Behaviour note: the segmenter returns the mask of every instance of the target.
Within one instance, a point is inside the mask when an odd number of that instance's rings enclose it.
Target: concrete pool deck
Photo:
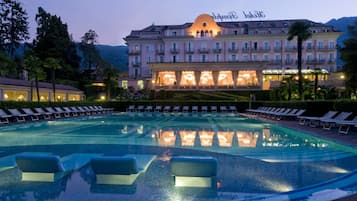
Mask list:
[[[298,130],[306,132],[312,135],[342,143],[353,147],[357,147],[357,129],[355,128],[351,128],[348,134],[340,134],[336,128],[329,130],[322,129],[321,127],[312,127],[300,125],[297,120],[274,120],[266,118],[262,118],[256,115],[252,115],[244,113],[240,114],[242,115],[251,118],[258,119],[269,122],[270,123],[284,126],[289,128]],[[336,200],[338,201],[353,201],[357,200],[357,194],[353,195],[342,198]]]

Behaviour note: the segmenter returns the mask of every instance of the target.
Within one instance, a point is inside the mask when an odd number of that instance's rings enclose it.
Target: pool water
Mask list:
[[[257,200],[272,196],[288,196],[289,192],[300,193],[313,185],[322,186],[333,180],[341,180],[344,185],[330,184],[335,188],[350,190],[355,190],[357,181],[344,182],[345,175],[355,175],[357,154],[357,149],[330,141],[314,137],[305,133],[260,121],[233,114],[150,113],[119,113],[114,115],[76,118],[6,126],[0,128],[0,150],[7,154],[29,151],[42,151],[51,152],[63,156],[73,153],[100,153],[106,155],[122,155],[128,153],[146,153],[158,155],[157,159],[152,163],[147,172],[139,177],[134,185],[128,186],[117,186],[111,185],[99,186],[94,183],[91,167],[86,166],[60,181],[49,184],[38,182],[21,182],[19,170],[15,168],[0,173],[0,200],[59,200],[212,200]],[[169,171],[169,158],[176,155],[214,156],[218,161],[217,190],[175,188],[172,183],[172,178]],[[306,198],[306,195],[297,195],[297,198]]]

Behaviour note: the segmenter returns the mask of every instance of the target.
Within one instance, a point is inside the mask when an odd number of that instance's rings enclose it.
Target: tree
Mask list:
[[[0,76],[12,77],[16,77],[17,72],[16,69],[16,63],[13,61],[6,55],[2,52],[0,50]]]
[[[0,47],[3,51],[7,52],[10,57],[13,58],[15,53],[16,48],[18,48],[21,42],[25,41],[25,40],[29,39],[28,24],[27,18],[28,19],[26,11],[22,8],[20,3],[15,0],[0,0],[0,22],[1,26],[0,31]]]
[[[117,69],[110,65],[106,65],[104,68],[103,73],[104,78],[104,82],[106,86],[106,99],[109,100],[111,99],[111,90],[113,87],[113,86],[117,85],[117,73],[118,73]]]
[[[299,96],[302,101],[304,99],[303,92],[303,85],[302,66],[302,42],[306,40],[312,36],[312,34],[310,31],[310,27],[311,27],[310,23],[309,23],[305,21],[299,21],[294,23],[289,27],[288,38],[286,38],[290,41],[297,37],[297,56],[298,64],[297,62],[298,74],[298,86]]]
[[[281,95],[284,100],[288,100],[289,102],[293,97],[294,92],[296,95],[296,78],[295,80],[294,76],[284,77],[279,87],[279,90]]]
[[[342,48],[340,48],[341,56],[342,60],[345,62],[343,67],[345,74],[345,85],[347,93],[351,96],[352,95],[356,95],[357,91],[357,38],[357,20],[354,25],[348,27],[349,32],[351,36],[352,37],[347,39],[342,43],[344,44]]]
[[[57,60],[62,64],[62,68],[58,77],[65,79],[75,79],[78,77],[79,67],[79,62],[80,60],[77,54],[76,47],[69,34],[67,25],[63,23],[60,17],[51,14],[46,12],[43,8],[39,7],[35,18],[38,25],[37,30],[37,34],[36,38],[33,42],[34,52],[40,59],[44,60],[47,58],[53,58]],[[47,70],[48,74],[50,78],[51,71]]]
[[[53,101],[56,101],[56,87],[55,74],[56,70],[58,70],[62,68],[59,61],[57,59],[50,57],[48,58],[46,58],[44,62],[44,67],[50,69],[51,73],[52,86],[53,92]]]
[[[318,88],[318,85],[319,75],[322,74],[322,70],[319,68],[315,68],[313,72],[314,76],[314,100],[316,100],[318,96],[317,92]]]
[[[96,45],[98,36],[95,31],[90,29],[89,31],[84,34],[81,38],[81,42],[79,46],[79,47],[83,54],[83,62],[85,66],[88,71],[91,71],[93,67],[98,67],[98,64],[101,62],[102,58],[101,58],[99,53],[95,46]]]
[[[24,66],[25,70],[27,70],[29,74],[29,78],[31,82],[31,100],[32,98],[32,82],[35,81],[36,92],[37,96],[37,100],[38,102],[40,101],[39,88],[39,82],[40,80],[44,80],[46,77],[46,75],[42,67],[42,62],[39,57],[32,55],[34,54],[27,54],[24,60]]]

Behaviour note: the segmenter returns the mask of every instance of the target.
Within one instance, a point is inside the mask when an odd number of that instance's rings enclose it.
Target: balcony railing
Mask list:
[[[245,47],[243,47],[242,50],[243,53],[245,53],[249,52],[250,49]]]
[[[252,52],[270,52],[270,47],[262,47],[258,48],[254,48],[253,47]]]
[[[238,49],[236,48],[229,48],[228,51],[230,53],[237,53],[238,51]]]
[[[297,47],[285,47],[285,51],[288,52],[293,52],[297,51]]]
[[[285,59],[285,64],[288,65],[294,64],[294,60],[292,59],[287,59],[286,61]]]
[[[222,49],[220,48],[214,48],[213,51],[215,53],[221,53],[222,51]]]
[[[324,46],[320,46],[316,48],[318,49],[316,50],[321,51],[332,51],[337,49],[334,47]]]
[[[164,50],[162,49],[158,49],[157,51],[156,49],[156,54],[159,55],[164,55]]]
[[[306,64],[311,64],[309,65],[314,64],[324,64],[325,63],[325,59],[311,59],[309,60],[308,61],[307,59]]]
[[[172,54],[178,54],[180,52],[178,48],[171,48],[170,51]]]
[[[132,62],[132,66],[134,67],[138,67],[142,64],[139,62]]]
[[[280,60],[272,60],[268,63],[274,65],[281,64],[282,61]]]
[[[194,52],[194,50],[190,49],[186,49],[185,52],[187,54],[193,54]]]
[[[209,49],[207,48],[201,48],[197,50],[199,51],[197,52],[202,53],[209,53]]]
[[[282,51],[282,47],[280,46],[275,46],[274,48],[274,52],[281,52]]]
[[[141,51],[139,50],[130,50],[128,53],[128,55],[140,55]]]

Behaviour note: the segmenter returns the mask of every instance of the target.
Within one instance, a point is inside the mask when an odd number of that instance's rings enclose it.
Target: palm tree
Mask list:
[[[50,57],[48,58],[46,58],[44,63],[44,67],[50,69],[51,73],[52,84],[53,92],[53,101],[56,101],[56,96],[55,91],[56,93],[55,78],[55,71],[62,68],[59,61],[57,59]]]
[[[323,71],[319,68],[315,68],[313,72],[314,74],[314,98],[316,101],[317,97],[318,82],[318,78],[319,76],[322,72]]]
[[[306,40],[312,36],[312,34],[310,31],[311,24],[306,21],[299,21],[294,23],[289,27],[288,38],[286,38],[290,41],[297,37],[297,58],[298,62],[297,66],[298,70],[298,88],[300,99],[302,100],[304,99],[303,94],[303,85],[302,66],[302,42]]]
[[[40,99],[39,90],[39,86],[38,82],[41,80],[44,80],[46,77],[46,75],[42,67],[42,62],[38,57],[31,55],[27,55],[24,61],[24,68],[29,72],[29,76],[31,83],[31,100],[32,98],[32,82],[35,81],[35,84],[37,96],[37,100],[39,103]]]
[[[112,83],[116,80],[118,71],[117,70],[117,69],[111,66],[106,66],[103,71],[104,77],[104,81],[106,85],[106,92],[107,100],[110,100],[111,96],[111,94],[110,92],[112,87]]]

